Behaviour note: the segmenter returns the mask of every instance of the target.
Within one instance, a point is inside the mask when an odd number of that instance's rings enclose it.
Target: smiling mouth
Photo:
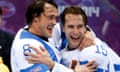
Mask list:
[[[83,35],[81,32],[79,36],[74,36],[76,35],[71,36],[71,39],[76,40],[81,40]]]
[[[71,38],[73,42],[77,42],[81,39],[78,37],[78,38],[71,37]]]
[[[80,39],[80,35],[79,37],[75,37],[71,36],[72,39],[76,40]]]
[[[53,27],[54,26],[48,26],[47,29],[48,29],[50,33],[52,33]]]
[[[51,28],[47,28],[50,33],[52,33],[52,29]]]

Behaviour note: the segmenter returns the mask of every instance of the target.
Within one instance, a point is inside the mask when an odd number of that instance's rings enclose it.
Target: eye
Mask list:
[[[68,25],[68,28],[73,28],[73,26],[72,25]]]
[[[48,20],[51,20],[56,19],[57,21],[57,16],[51,15],[47,17],[50,19]]]
[[[51,20],[54,19],[54,15],[51,15],[47,17]]]
[[[83,28],[85,26],[83,25],[79,25],[78,28]]]

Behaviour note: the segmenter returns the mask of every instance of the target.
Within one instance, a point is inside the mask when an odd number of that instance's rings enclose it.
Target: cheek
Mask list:
[[[82,30],[81,33],[84,34],[85,32],[85,30]]]
[[[65,32],[66,37],[69,39],[71,35],[71,33],[69,32]]]
[[[80,30],[82,32],[80,33],[85,33],[86,32],[86,28],[84,28]]]
[[[46,24],[45,22],[42,22],[38,25],[42,28],[44,28]]]

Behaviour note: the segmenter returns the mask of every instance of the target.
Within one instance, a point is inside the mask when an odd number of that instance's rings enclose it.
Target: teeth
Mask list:
[[[55,26],[53,25],[47,25],[49,26],[46,28],[51,29]]]
[[[75,36],[77,37],[74,36],[71,36],[71,38],[76,39],[80,38],[80,35],[79,37]]]
[[[51,26],[46,27],[49,29],[50,29],[54,28]]]

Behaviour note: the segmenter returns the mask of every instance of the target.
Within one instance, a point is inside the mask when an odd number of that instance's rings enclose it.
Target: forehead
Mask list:
[[[66,22],[83,22],[83,18],[82,15],[78,14],[66,14],[65,18]]]
[[[56,7],[48,3],[45,3],[44,10],[45,13],[48,14],[53,14],[58,15],[58,11]]]
[[[66,20],[71,19],[75,20],[78,19],[82,19],[82,16],[79,14],[66,14],[65,18]]]

